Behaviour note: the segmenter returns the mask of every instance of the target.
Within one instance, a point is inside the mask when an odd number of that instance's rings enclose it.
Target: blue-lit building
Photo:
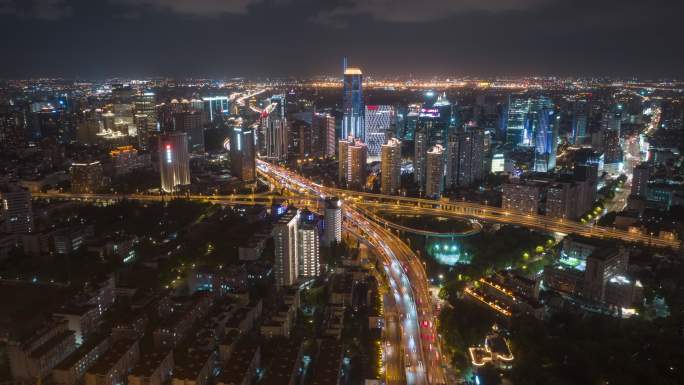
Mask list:
[[[534,171],[541,172],[552,172],[556,165],[557,142],[558,134],[558,121],[560,117],[552,109],[542,108],[536,115],[536,119],[531,121],[531,130],[534,136],[535,160]]]
[[[587,133],[588,121],[588,109],[587,102],[583,100],[578,100],[580,101],[575,102],[573,109],[572,128],[572,133],[571,142],[574,144],[582,144],[588,137]]]
[[[506,134],[506,143],[510,145],[519,146],[533,146],[535,138],[535,129],[539,124],[539,116],[541,111],[545,109],[553,110],[553,102],[547,97],[543,96],[509,95]]]
[[[207,96],[202,98],[203,104],[203,108],[208,118],[209,122],[214,122],[221,121],[222,117],[229,114],[229,98],[226,96]]]
[[[343,86],[343,114],[341,132],[341,139],[345,139],[350,136],[365,141],[364,107],[363,92],[363,76],[360,68],[345,68]]]

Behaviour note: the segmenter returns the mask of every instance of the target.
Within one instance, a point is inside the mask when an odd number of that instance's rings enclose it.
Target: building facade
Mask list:
[[[274,226],[272,233],[275,247],[275,259],[274,268],[276,287],[280,288],[285,286],[289,286],[295,284],[297,280],[299,271],[298,264],[299,259],[298,252],[298,236],[299,212],[291,210],[282,216]]]
[[[174,133],[164,134],[159,136],[159,144],[158,148],[159,154],[159,166],[161,178],[161,190],[167,193],[175,193],[181,190],[182,187],[190,185],[190,179],[189,158],[187,140],[187,133]]]
[[[401,186],[401,142],[398,138],[393,138],[381,147],[381,193],[387,195],[396,194]]]
[[[363,76],[362,71],[358,68],[345,68],[344,72],[343,87],[343,115],[341,137],[343,139],[350,136],[365,141],[364,107],[363,92]]]
[[[443,191],[444,183],[444,147],[440,145],[436,145],[427,152],[426,167],[425,192],[425,196],[431,198],[440,198]]]
[[[253,130],[233,127],[230,143],[231,174],[243,181],[252,181],[256,180],[256,161],[255,140]]]

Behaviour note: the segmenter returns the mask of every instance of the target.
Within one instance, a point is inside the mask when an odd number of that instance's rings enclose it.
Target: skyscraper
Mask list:
[[[299,271],[298,266],[298,229],[299,215],[298,211],[291,209],[282,216],[274,226],[272,233],[274,241],[275,251],[274,274],[277,288],[293,285],[297,280]]]
[[[311,278],[316,277],[320,275],[320,246],[318,220],[317,216],[308,210],[302,210],[299,215],[300,219],[298,226],[298,236],[297,240],[298,256],[298,273],[300,277]]]
[[[413,163],[414,175],[413,173],[414,182],[422,186],[425,180],[426,160],[428,147],[427,138],[427,134],[422,131],[416,131],[414,137],[414,158]]]
[[[509,100],[507,117],[508,115],[506,134],[506,143],[517,146],[534,146],[535,134],[534,127],[539,126],[539,113],[544,109],[553,110],[553,104],[551,100],[544,96],[509,95]]]
[[[256,155],[254,141],[254,130],[235,127],[232,130],[230,151],[231,169],[232,175],[239,178],[243,181],[252,181],[256,180]]]
[[[410,104],[408,108],[403,120],[403,132],[399,136],[404,140],[414,140],[414,137],[418,121],[421,108],[422,108],[420,104]]]
[[[367,148],[366,144],[357,139],[350,138],[346,141],[339,141],[339,152],[338,156],[340,176],[340,182],[348,188],[355,189],[362,189],[366,181],[366,172]]]
[[[314,156],[330,158],[335,156],[335,146],[336,142],[335,129],[335,119],[332,115],[323,113],[313,113],[312,120],[312,147]]]
[[[161,177],[161,190],[167,193],[174,193],[180,191],[182,186],[186,186],[190,184],[189,156],[188,153],[187,136],[185,133],[178,132],[159,135],[159,144],[158,148],[159,154],[159,165]]]
[[[426,102],[420,110],[416,127],[416,133],[423,133],[427,139],[427,148],[434,146],[438,144],[444,147],[447,141],[449,132],[451,128],[457,125],[456,117],[453,111],[453,106],[447,98],[445,94],[441,94],[433,101]]]
[[[572,130],[572,137],[571,142],[574,144],[582,144],[586,140],[588,136],[587,132],[588,122],[588,108],[586,100],[579,100],[575,102],[573,107]]]
[[[456,125],[456,119],[453,113],[453,106],[447,99],[445,94],[438,95],[434,101],[435,94],[431,91],[425,94],[429,100],[424,104],[419,113],[414,134],[414,181],[420,185],[424,184],[426,177],[426,167],[427,151],[434,146],[439,145],[443,148],[447,145],[448,132]]]
[[[174,131],[186,132],[188,139],[188,151],[196,153],[203,153],[205,145],[204,140],[204,130],[202,124],[202,117],[200,113],[193,111],[189,111],[187,112],[177,112],[173,114],[173,127]]]
[[[288,140],[289,138],[288,149],[288,158],[297,159],[305,159],[312,155],[313,149],[313,141],[314,137],[312,123],[298,119],[291,120],[289,126],[290,130]]]
[[[325,198],[324,227],[323,245],[327,247],[333,244],[340,243],[341,241],[341,227],[342,223],[341,202],[338,198],[335,197]]]
[[[262,120],[262,126],[265,132],[264,136],[265,138],[264,148],[265,152],[265,157],[271,160],[278,161],[283,161],[287,159],[288,152],[289,136],[290,125],[286,118],[281,118],[274,115]]]
[[[434,145],[427,153],[426,167],[425,196],[431,198],[440,198],[442,193],[444,182],[444,147],[440,145]]]
[[[531,123],[531,127],[534,137],[535,158],[534,161],[534,170],[538,172],[550,172],[554,170],[556,165],[557,142],[558,134],[558,118],[560,117],[555,115],[553,110],[548,108],[543,108],[537,112],[536,117]]]
[[[401,141],[396,138],[391,138],[387,144],[382,145],[381,152],[381,193],[388,195],[395,194],[400,189],[401,175]]]
[[[381,147],[386,141],[390,130],[395,118],[394,106],[384,105],[365,105],[365,128],[364,141],[368,146],[368,156],[371,158],[376,158],[380,156]]]
[[[341,138],[345,139],[350,136],[365,141],[364,107],[363,92],[363,76],[360,68],[345,68],[343,84],[343,117],[341,133]]]
[[[140,91],[136,97],[134,105],[135,115],[134,119],[136,124],[137,134],[139,137],[139,141],[145,148],[152,132],[157,132],[156,96],[155,93],[148,91]]]
[[[446,152],[446,185],[450,187],[470,186],[474,183],[483,179],[484,175],[484,148],[485,134],[483,129],[478,127],[468,126],[462,130],[450,135]]]
[[[230,110],[229,99],[227,96],[206,96],[202,98],[202,108],[208,121],[212,123],[220,122],[223,118],[223,116],[228,114]],[[198,104],[196,100],[194,104]]]
[[[1,219],[3,220],[1,229],[5,232],[13,234],[25,234],[33,232],[34,228],[34,219],[32,210],[31,195],[28,189],[19,186],[14,184],[0,185],[0,201],[1,205],[0,209]]]

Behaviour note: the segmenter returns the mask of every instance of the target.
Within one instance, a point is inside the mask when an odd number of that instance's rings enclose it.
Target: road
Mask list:
[[[446,384],[441,362],[441,356],[438,345],[433,343],[435,332],[435,322],[426,272],[422,263],[414,252],[400,239],[388,229],[369,219],[364,211],[351,200],[343,200],[342,208],[345,228],[363,238],[374,248],[376,253],[381,259],[399,315],[399,322],[401,333],[401,345],[397,346],[389,339],[391,354],[400,354],[404,365],[405,383],[410,385],[435,384]],[[277,186],[299,194],[304,194],[321,199],[331,195],[322,187],[292,172],[265,162],[258,162],[259,170],[270,178]],[[391,367],[386,376],[400,378]],[[390,318],[387,322],[397,322]]]
[[[681,243],[679,240],[661,239],[648,234],[634,233],[614,228],[601,227],[594,224],[584,224],[571,220],[556,218],[462,201],[446,201],[404,197],[360,192],[323,187],[312,182],[291,179],[298,176],[292,172],[280,168],[281,172],[287,172],[287,180],[282,181],[283,186],[294,195],[286,197],[273,195],[188,195],[183,197],[189,199],[228,204],[268,204],[285,201],[311,207],[317,207],[316,196],[311,193],[311,188],[323,196],[338,196],[354,207],[362,207],[385,211],[410,209],[415,214],[449,217],[472,218],[485,221],[517,225],[562,234],[575,234],[592,238],[604,238],[639,242],[659,247],[678,249]],[[136,200],[154,200],[171,199],[155,195],[79,194],[57,193],[33,193],[33,197],[42,198],[105,200],[129,199]],[[265,167],[266,162],[259,161],[260,167]],[[617,204],[624,204],[620,198]],[[628,192],[627,185],[624,193]]]

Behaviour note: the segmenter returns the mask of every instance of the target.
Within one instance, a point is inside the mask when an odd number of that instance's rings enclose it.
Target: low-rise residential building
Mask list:
[[[140,357],[139,344],[137,340],[121,340],[113,343],[109,350],[108,350],[85,372],[85,385],[118,385],[126,382],[129,371],[135,366]]]
[[[191,348],[186,353],[177,359],[173,374],[171,381],[171,385],[206,385],[209,381],[214,371],[215,353],[213,350],[203,350]]]
[[[110,338],[105,334],[99,334],[93,336],[53,369],[52,374],[53,381],[60,385],[73,385],[81,381],[86,371],[110,348],[111,344]]]
[[[263,380],[263,385],[294,385],[301,368],[303,346],[301,342],[293,341],[289,341],[280,345],[277,348],[277,354],[270,365],[270,369]]]
[[[139,362],[131,371],[127,378],[129,385],[161,385],[165,383],[171,378],[174,367],[173,350],[155,350],[141,356]]]
[[[243,338],[238,343],[233,353],[230,358],[223,366],[221,373],[215,381],[216,385],[248,385],[252,384],[256,375],[257,368],[261,365],[261,349],[258,343],[251,341],[247,338]]]
[[[10,340],[7,345],[7,352],[12,376],[15,381],[32,381],[45,378],[52,373],[52,369],[61,362],[76,349],[75,332],[68,329],[68,320],[55,320],[46,323],[31,335],[24,338]]]

